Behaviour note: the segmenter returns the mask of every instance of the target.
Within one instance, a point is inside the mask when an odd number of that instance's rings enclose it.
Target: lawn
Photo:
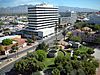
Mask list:
[[[50,65],[53,65],[54,63],[55,58],[44,58],[46,59],[42,62],[44,63],[46,68]],[[63,52],[59,51],[58,54],[58,56],[64,56]],[[67,53],[65,52],[68,58],[69,56],[70,58],[70,53]]]
[[[89,50],[87,49],[93,49],[85,46],[83,46],[79,48],[78,49],[79,52],[85,52]]]
[[[59,51],[58,54],[58,56],[64,56],[63,52]]]
[[[47,68],[49,65],[55,64],[54,63],[55,58],[46,58],[43,62]]]

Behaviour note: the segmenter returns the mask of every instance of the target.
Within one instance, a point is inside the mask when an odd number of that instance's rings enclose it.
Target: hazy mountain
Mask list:
[[[21,5],[19,6],[14,7],[0,8],[0,14],[21,14],[28,13],[28,8],[27,10],[28,6],[31,6],[29,5]],[[92,12],[99,11],[97,10],[86,8],[72,7],[63,6],[59,6],[59,12],[65,12],[69,10],[71,11],[82,12]]]
[[[0,9],[0,14],[23,14],[28,12],[28,8],[27,10],[28,6],[29,5],[21,5],[19,6],[13,7],[1,8]]]
[[[86,8],[73,7],[61,6],[59,6],[59,11],[62,12],[70,11],[83,12],[94,12],[98,11],[98,10]]]

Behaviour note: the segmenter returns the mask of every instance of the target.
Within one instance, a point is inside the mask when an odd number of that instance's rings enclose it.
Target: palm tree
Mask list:
[[[56,36],[55,42],[57,48],[57,26],[58,26],[57,22],[55,22],[56,26],[55,24],[55,38]]]
[[[36,41],[36,37],[33,33],[32,35],[32,39],[34,43]]]
[[[62,36],[63,35],[64,36],[64,40],[65,40],[66,34],[66,28],[65,30],[66,26],[66,23],[63,28]]]
[[[64,40],[65,40],[66,34],[66,30],[63,30],[62,35],[64,36]]]

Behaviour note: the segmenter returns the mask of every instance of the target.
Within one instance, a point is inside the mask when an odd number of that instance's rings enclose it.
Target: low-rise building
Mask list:
[[[95,32],[91,30],[93,29],[87,28],[85,26],[85,31],[83,27],[83,30],[77,29],[73,31],[72,32],[73,36],[80,36],[82,39],[82,41],[87,42],[92,42],[98,37],[100,37],[100,32]],[[87,31],[87,29],[88,29],[88,30]]]
[[[27,40],[20,37],[22,36],[17,35],[11,36],[0,37],[0,44],[1,42],[0,47],[2,47],[2,51],[1,49],[0,54],[9,54],[9,53],[11,50],[13,46],[18,46],[19,49],[25,47],[27,45],[26,41]],[[6,46],[2,45],[2,40],[4,40],[5,39],[12,39],[13,40],[12,44]]]

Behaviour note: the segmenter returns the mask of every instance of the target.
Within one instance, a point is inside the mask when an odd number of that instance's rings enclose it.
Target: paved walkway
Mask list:
[[[17,57],[15,57],[8,59],[4,60],[0,65],[0,69],[1,69],[6,66],[13,62],[14,62],[19,59],[28,54],[27,53],[27,52],[25,52],[21,54]],[[30,46],[27,46],[23,48],[20,50],[18,51],[22,51],[29,48],[34,46],[38,44],[37,41],[36,43]],[[30,52],[34,51],[32,50],[30,51],[29,52]]]
[[[96,72],[96,75],[100,75],[100,49],[95,48],[94,51],[96,52],[93,54],[98,61],[99,59],[99,67]]]

